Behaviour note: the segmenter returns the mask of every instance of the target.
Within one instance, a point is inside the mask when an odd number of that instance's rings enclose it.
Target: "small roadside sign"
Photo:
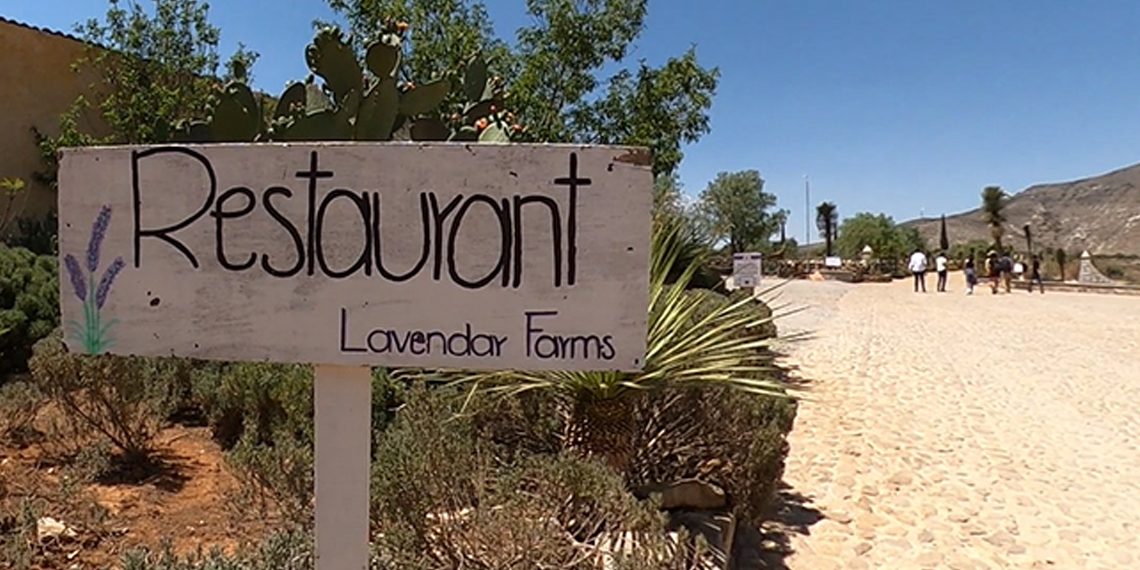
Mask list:
[[[734,254],[733,259],[733,281],[735,286],[739,288],[750,287],[756,287],[760,284],[762,269],[762,253],[747,252]]]

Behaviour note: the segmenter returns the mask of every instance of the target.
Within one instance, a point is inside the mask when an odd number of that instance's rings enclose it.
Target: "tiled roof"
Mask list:
[[[63,32],[35,26],[2,16],[0,16],[0,23],[5,23],[43,33],[56,36],[83,43],[88,43],[76,36]]]

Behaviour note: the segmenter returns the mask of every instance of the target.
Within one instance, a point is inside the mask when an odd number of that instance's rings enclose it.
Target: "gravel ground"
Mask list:
[[[914,294],[908,282],[850,285],[834,282],[795,281],[782,288],[774,303],[807,309],[778,321],[782,335],[808,330],[813,338],[787,345],[785,360],[804,383],[804,396],[791,439],[783,506],[764,530],[768,566],[808,570],[876,568],[1029,568],[1120,569],[1140,566],[1140,297],[1061,293],[993,295],[985,288],[973,296],[964,296],[960,276],[953,275],[950,293],[939,293]]]

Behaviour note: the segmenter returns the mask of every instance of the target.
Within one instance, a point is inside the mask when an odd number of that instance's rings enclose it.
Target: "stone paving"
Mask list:
[[[796,281],[781,289],[779,302],[809,308],[780,321],[781,332],[812,331],[815,337],[786,346],[786,360],[804,382],[805,393],[791,438],[782,509],[763,530],[768,567],[810,570],[877,568],[1038,568],[1113,569],[1140,568],[1140,298],[1068,293],[992,295],[983,287],[973,296],[964,296],[960,276],[951,275],[951,292],[922,294],[912,294],[909,282],[853,285]]]

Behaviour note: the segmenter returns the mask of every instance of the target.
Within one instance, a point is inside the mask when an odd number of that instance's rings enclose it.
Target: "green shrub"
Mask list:
[[[194,400],[200,403],[214,437],[228,451],[226,460],[243,486],[243,497],[252,499],[260,509],[265,514],[270,506],[293,525],[306,525],[310,522],[313,490],[313,374],[310,366],[266,363],[228,363],[224,364],[203,364],[192,372]]]
[[[372,384],[371,393],[372,397],[371,412],[372,416],[371,427],[374,434],[378,434],[384,431],[396,417],[398,409],[402,406],[405,400],[405,384],[391,378],[386,369],[377,368],[372,371]]]
[[[698,478],[717,485],[726,491],[731,506],[744,521],[759,522],[782,476],[788,449],[786,437],[793,425],[796,407],[795,400],[750,394],[722,388],[696,388],[655,394],[643,400],[637,411],[637,422],[640,427],[636,443],[637,450],[628,477],[631,486],[637,490],[689,478]]]
[[[498,461],[509,462],[525,454],[558,454],[564,447],[563,435],[565,431],[565,411],[558,400],[549,393],[532,391],[498,397],[482,397],[469,406],[472,424],[477,433],[477,437],[491,446]]]
[[[298,440],[294,434],[281,432],[272,445],[258,444],[254,440],[253,431],[239,441],[227,454],[226,460],[243,486],[242,499],[252,499],[263,514],[275,510],[292,526],[309,527],[312,520],[312,511],[314,492],[314,449],[312,441]]]
[[[13,248],[0,243],[0,330],[8,331],[0,337],[0,382],[6,373],[22,372],[27,369],[27,361],[31,354],[33,345],[39,340],[47,336],[59,324],[58,303],[58,265],[54,257],[38,256],[24,248]]]
[[[311,366],[267,363],[238,363],[224,365],[215,370],[200,370],[194,379],[194,398],[203,408],[214,437],[224,448],[229,449],[244,440],[250,445],[267,445],[283,435],[302,441],[312,442],[313,394],[313,379]]]
[[[212,429],[215,439],[228,449],[227,460],[250,497],[264,513],[271,507],[291,524],[304,526],[310,524],[312,514],[314,442],[313,419],[313,374],[310,366],[251,363],[225,364],[200,363],[193,371],[194,401],[199,403]],[[402,386],[389,379],[385,371],[378,369],[372,375],[372,428],[375,433],[381,433],[393,419],[403,400]]]
[[[33,378],[38,388],[60,409],[63,430],[58,435],[64,448],[76,452],[92,444],[91,438],[108,442],[118,451],[121,460],[128,464],[140,464],[149,459],[154,438],[162,422],[161,410],[154,392],[154,370],[151,361],[142,358],[107,355],[91,356],[68,353],[63,345],[61,332],[58,328],[49,336],[36,343],[30,363]]]
[[[36,385],[28,382],[13,382],[0,387],[0,440],[21,444],[28,442],[37,434],[34,424],[37,414],[43,403],[44,397]]]
[[[194,386],[197,379],[205,375],[217,374],[217,370],[220,364],[175,357],[164,357],[160,358],[139,358],[138,365],[141,372],[151,380],[150,392],[158,412],[163,421],[191,424],[200,424],[203,419],[204,411],[194,392]]]
[[[491,450],[496,443],[481,439],[482,432],[473,416],[459,414],[465,396],[448,389],[417,386],[408,393],[406,402],[393,423],[379,438],[372,479],[374,531],[381,560],[393,568],[429,569],[442,568],[599,568],[597,560],[582,555],[593,545],[629,534],[638,538],[626,558],[657,561],[650,568],[673,568],[681,553],[666,537],[663,518],[652,505],[640,503],[625,490],[621,476],[599,462],[583,460],[572,454],[519,453],[506,463]],[[503,409],[496,400],[490,409]]]
[[[16,247],[24,247],[36,254],[55,257],[58,253],[58,218],[56,213],[52,211],[40,218],[21,218],[17,220],[18,230],[16,236],[12,239],[11,244]]]
[[[634,445],[636,453],[626,478],[633,489],[649,488],[687,478],[699,478],[718,485],[725,490],[736,513],[745,520],[758,522],[782,476],[788,448],[786,436],[792,430],[796,407],[794,399],[752,394],[717,386],[710,386],[666,391],[648,395],[639,402],[634,423],[639,426]],[[708,291],[694,291],[689,294],[704,296],[705,305],[691,317],[696,321],[718,304],[735,301],[750,294],[740,290],[727,297]],[[768,319],[773,313],[766,304],[757,301],[754,308],[759,318]],[[776,325],[769,321],[762,325],[764,337],[775,337]],[[754,372],[757,378],[779,376],[779,370]]]
[[[309,533],[291,531],[273,534],[264,543],[251,548],[244,548],[234,555],[227,555],[219,550],[200,552],[187,556],[176,555],[169,543],[156,550],[146,549],[135,549],[124,554],[121,563],[122,570],[311,570],[314,565],[313,551]]]
[[[458,416],[457,400],[446,398],[418,384],[408,394],[408,399],[391,426],[377,435],[374,442],[375,456],[372,472],[372,513],[383,525],[409,524],[421,538],[427,531],[422,527],[430,514],[441,509],[448,511],[470,507],[477,493],[480,479],[488,475],[489,457],[477,451],[473,428],[468,418]]]

